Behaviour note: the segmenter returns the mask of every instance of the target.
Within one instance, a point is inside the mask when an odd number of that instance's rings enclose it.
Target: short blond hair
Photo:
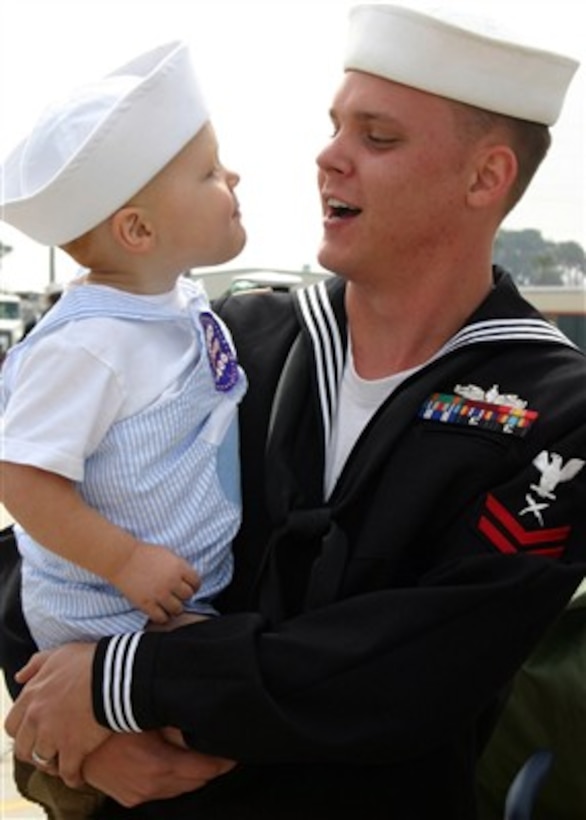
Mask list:
[[[451,104],[464,139],[477,139],[498,128],[507,135],[509,143],[517,159],[518,171],[507,200],[505,213],[510,212],[521,199],[542,162],[547,154],[551,144],[551,133],[549,127],[545,125],[491,112],[452,100]]]

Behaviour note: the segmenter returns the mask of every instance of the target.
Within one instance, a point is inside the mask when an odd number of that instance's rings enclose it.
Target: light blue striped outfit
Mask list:
[[[13,353],[19,357],[44,334],[53,333],[67,322],[100,315],[142,322],[191,322],[200,341],[199,358],[173,389],[138,413],[115,422],[86,463],[84,479],[76,485],[85,501],[109,520],[146,542],[169,546],[196,568],[203,580],[200,589],[186,605],[187,610],[207,614],[214,613],[212,598],[231,581],[233,564],[230,543],[239,527],[241,514],[238,451],[237,405],[246,390],[246,379],[233,354],[229,332],[211,311],[204,291],[187,280],[180,285],[189,292],[189,311],[183,312],[157,306],[109,288],[98,295],[80,285],[59,302]],[[36,643],[42,647],[141,629],[147,617],[102,579],[41,547],[19,527],[16,534],[23,561],[23,610]],[[10,394],[10,367],[4,387]]]

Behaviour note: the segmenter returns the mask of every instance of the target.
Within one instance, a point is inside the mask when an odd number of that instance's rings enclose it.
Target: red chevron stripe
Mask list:
[[[543,548],[531,550],[528,550],[528,553],[535,555],[540,555],[552,557],[560,557],[566,549],[560,546],[560,547]]]
[[[499,551],[505,554],[513,554],[518,552],[518,550],[486,517],[482,516],[479,521],[478,527],[479,529]]]
[[[527,546],[534,544],[539,544],[549,542],[558,542],[567,540],[571,530],[571,526],[566,526],[535,531],[529,531],[524,528],[510,512],[497,501],[495,497],[489,494],[487,497],[486,508],[504,528],[520,545]]]
[[[499,530],[483,515],[479,521],[478,528],[501,553],[506,554],[515,554],[520,551],[505,537],[503,533]],[[561,546],[552,546],[526,550],[525,554],[537,555],[549,557],[560,557],[563,553],[565,549]]]

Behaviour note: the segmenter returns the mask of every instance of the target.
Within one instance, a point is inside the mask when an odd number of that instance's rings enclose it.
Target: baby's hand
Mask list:
[[[136,547],[110,580],[133,604],[147,615],[152,622],[159,624],[165,624],[173,617],[183,613],[183,602],[191,597],[200,585],[199,575],[186,561],[165,548],[145,543],[138,543]]]

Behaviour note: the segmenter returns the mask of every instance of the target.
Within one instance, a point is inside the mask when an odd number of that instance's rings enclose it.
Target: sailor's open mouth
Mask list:
[[[331,197],[326,200],[326,217],[333,218],[346,219],[358,215],[362,210],[346,202]]]

